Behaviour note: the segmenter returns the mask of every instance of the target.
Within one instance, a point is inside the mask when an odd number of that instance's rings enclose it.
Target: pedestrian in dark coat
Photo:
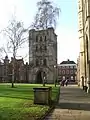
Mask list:
[[[67,78],[65,82],[66,86],[68,85],[68,80]]]

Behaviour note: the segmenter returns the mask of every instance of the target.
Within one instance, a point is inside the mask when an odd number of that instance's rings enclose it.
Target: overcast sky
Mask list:
[[[79,47],[78,30],[78,24],[77,4],[77,0],[52,0],[55,4],[61,8],[61,11],[60,16],[56,30],[56,34],[58,35],[57,41],[58,39],[58,63],[59,63],[64,60],[70,59],[71,60],[77,61],[77,58],[79,54]],[[18,20],[22,20],[24,22],[25,26],[27,26],[31,24],[35,15],[37,9],[36,8],[36,4],[38,0],[0,0],[0,29],[2,29],[6,27],[8,23],[8,20],[10,20],[13,12],[16,11],[16,13]],[[28,49],[26,48],[22,54],[22,56],[25,56],[26,53],[28,53]],[[21,51],[19,53],[21,56]],[[1,43],[2,43],[2,39],[0,42]]]

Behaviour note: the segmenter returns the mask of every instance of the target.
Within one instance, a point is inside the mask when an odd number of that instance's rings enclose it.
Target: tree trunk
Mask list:
[[[14,83],[15,73],[15,48],[14,50],[12,63],[13,64],[12,67],[12,89],[14,87]]]
[[[14,86],[14,61],[11,62],[13,62],[12,71],[12,89]]]

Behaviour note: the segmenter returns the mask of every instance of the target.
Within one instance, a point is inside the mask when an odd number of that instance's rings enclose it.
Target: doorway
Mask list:
[[[38,71],[36,75],[36,82],[37,84],[41,84],[42,82],[42,71]]]

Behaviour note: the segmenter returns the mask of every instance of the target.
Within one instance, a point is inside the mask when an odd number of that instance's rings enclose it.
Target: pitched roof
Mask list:
[[[63,61],[59,64],[77,64],[73,61],[68,60],[67,61]]]

